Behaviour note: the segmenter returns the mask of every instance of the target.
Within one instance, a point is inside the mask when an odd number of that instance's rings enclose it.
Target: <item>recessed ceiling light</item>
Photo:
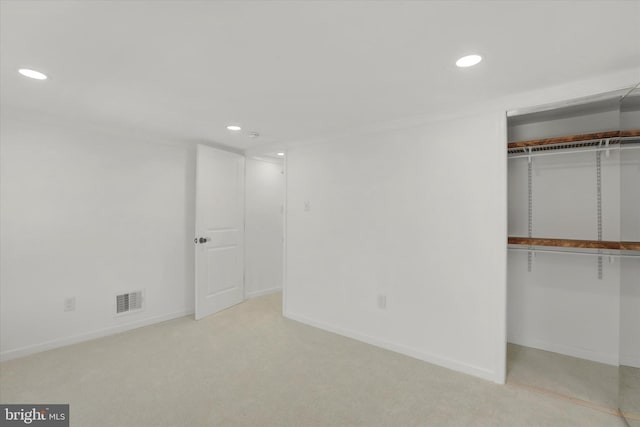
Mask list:
[[[472,55],[468,55],[461,58],[456,61],[456,65],[459,67],[470,67],[475,65],[479,63],[482,59],[483,58],[479,55],[474,54]]]
[[[278,151],[277,156],[281,156],[281,157],[285,155],[285,153],[283,152],[279,152]]]
[[[241,127],[236,125],[228,125],[227,128],[228,130],[235,131],[240,131],[241,129]]]
[[[29,69],[25,69],[23,68],[24,69],[19,69],[18,72],[22,75],[26,77],[33,78],[31,79],[43,80],[48,79],[46,75],[40,72],[33,70]]]

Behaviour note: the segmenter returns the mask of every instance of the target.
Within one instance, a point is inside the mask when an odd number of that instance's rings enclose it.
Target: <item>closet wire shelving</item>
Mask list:
[[[593,152],[604,153],[608,158],[611,151],[627,150],[640,148],[640,130],[630,130],[626,131],[612,131],[568,136],[510,143],[507,149],[508,159],[528,158],[528,237],[508,237],[508,250],[528,252],[528,271],[532,271],[532,261],[536,253],[546,253],[598,257],[598,277],[602,279],[602,257],[608,257],[610,263],[616,258],[640,258],[640,242],[620,242],[602,241],[602,205],[598,202],[598,221],[597,226],[599,240],[542,239],[532,237],[532,186],[531,179],[532,159],[539,156],[544,156]],[[601,183],[599,178],[597,184],[597,195],[601,190]],[[601,155],[596,154],[596,164],[600,165]]]
[[[640,148],[640,130],[618,132],[617,131],[578,135],[566,137],[510,143],[507,150],[509,159],[522,158],[530,158],[541,156],[582,153],[589,152],[609,152],[613,150],[624,150]],[[575,138],[584,138],[573,141],[555,142],[552,141]]]

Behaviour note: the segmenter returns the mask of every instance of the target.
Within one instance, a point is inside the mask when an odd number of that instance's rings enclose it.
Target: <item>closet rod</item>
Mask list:
[[[608,147],[597,148],[589,149],[567,150],[561,150],[545,152],[541,152],[525,153],[513,155],[508,155],[508,159],[522,158],[526,158],[542,156],[548,156],[562,154],[567,154],[582,153],[603,151],[616,150],[621,149],[616,146],[610,146]],[[631,148],[636,148],[634,147],[628,147]]]
[[[603,253],[597,253],[570,251],[547,250],[543,249],[527,248],[522,248],[508,247],[508,250],[517,251],[527,252],[531,252],[535,253],[537,252],[546,253],[563,254],[576,255],[595,256],[604,257],[627,258],[631,258],[640,259],[640,254],[636,255],[617,254]]]
[[[621,146],[617,145],[606,147],[601,147],[585,149],[565,150],[558,150],[541,152],[523,153],[514,154],[508,155],[508,159],[517,158],[527,158],[541,156],[548,156],[562,154],[567,154],[582,153],[591,152],[606,151],[627,150],[636,149],[640,148],[640,144],[636,145],[625,145]]]

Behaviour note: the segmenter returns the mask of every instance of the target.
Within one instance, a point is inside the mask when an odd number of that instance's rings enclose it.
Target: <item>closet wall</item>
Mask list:
[[[636,316],[639,310],[621,308],[629,305],[640,308],[633,296],[638,293],[631,277],[638,277],[638,260],[603,256],[601,265],[602,277],[598,274],[598,256],[536,252],[530,261],[528,251],[509,249],[508,261],[508,342],[614,365],[623,357],[637,361],[640,353],[633,343],[620,350],[620,343],[639,341],[628,337],[640,336],[640,318],[634,322],[624,321],[621,329],[621,315]],[[529,212],[528,156],[509,159],[509,236],[526,236],[571,239],[617,241],[638,241],[640,197],[629,193],[629,185],[637,193],[640,182],[639,150],[613,150],[601,153],[599,173],[595,152],[565,154],[557,151],[531,156],[531,212]],[[510,118],[508,130],[509,142],[615,130],[621,129],[619,98],[579,107],[573,107]],[[600,237],[598,233],[598,172],[600,176]],[[528,230],[531,213],[532,231]],[[632,295],[621,299],[621,295]]]
[[[640,259],[623,259],[621,265],[620,344],[620,364],[633,367],[640,368]],[[631,150],[623,150],[621,158],[621,213],[621,240],[628,241],[640,241],[640,148]],[[640,90],[636,89],[634,96],[627,97],[622,104],[620,125],[622,130],[640,129]]]
[[[618,356],[620,273],[620,260],[603,259],[603,278],[598,278],[597,257],[538,252],[532,259],[530,272],[527,251],[508,250],[508,342],[610,364],[617,364]],[[596,153],[562,154],[556,151],[552,155],[532,156],[532,236],[537,237],[596,240],[598,236]],[[615,130],[619,128],[619,105],[615,100],[594,105],[588,108],[545,112],[509,120],[508,135],[509,142],[521,141],[567,135]],[[620,234],[620,153],[613,150],[601,156],[602,240],[618,241]],[[527,236],[529,219],[528,176],[529,158],[509,159],[508,178],[509,216],[508,236]]]

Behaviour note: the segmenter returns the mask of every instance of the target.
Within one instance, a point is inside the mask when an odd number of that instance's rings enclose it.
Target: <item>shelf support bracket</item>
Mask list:
[[[601,157],[602,152],[598,151],[596,154],[596,181],[597,203],[597,240],[602,241],[603,234],[602,229],[602,175],[601,171],[602,155]],[[603,258],[600,254],[597,259],[597,269],[598,279],[602,280],[603,276]],[[603,251],[599,250],[598,252],[600,253]],[[607,142],[608,145],[608,139]]]
[[[610,138],[606,138],[604,141],[605,149],[606,147],[605,153],[605,157],[608,158],[610,157]]]
[[[528,204],[528,237],[531,238],[533,237],[532,229],[533,225],[533,167],[531,155],[531,148],[529,148],[528,166],[527,173]],[[533,252],[530,250],[527,256],[527,260],[528,272],[532,272],[533,256]],[[532,249],[532,247],[528,248]]]

